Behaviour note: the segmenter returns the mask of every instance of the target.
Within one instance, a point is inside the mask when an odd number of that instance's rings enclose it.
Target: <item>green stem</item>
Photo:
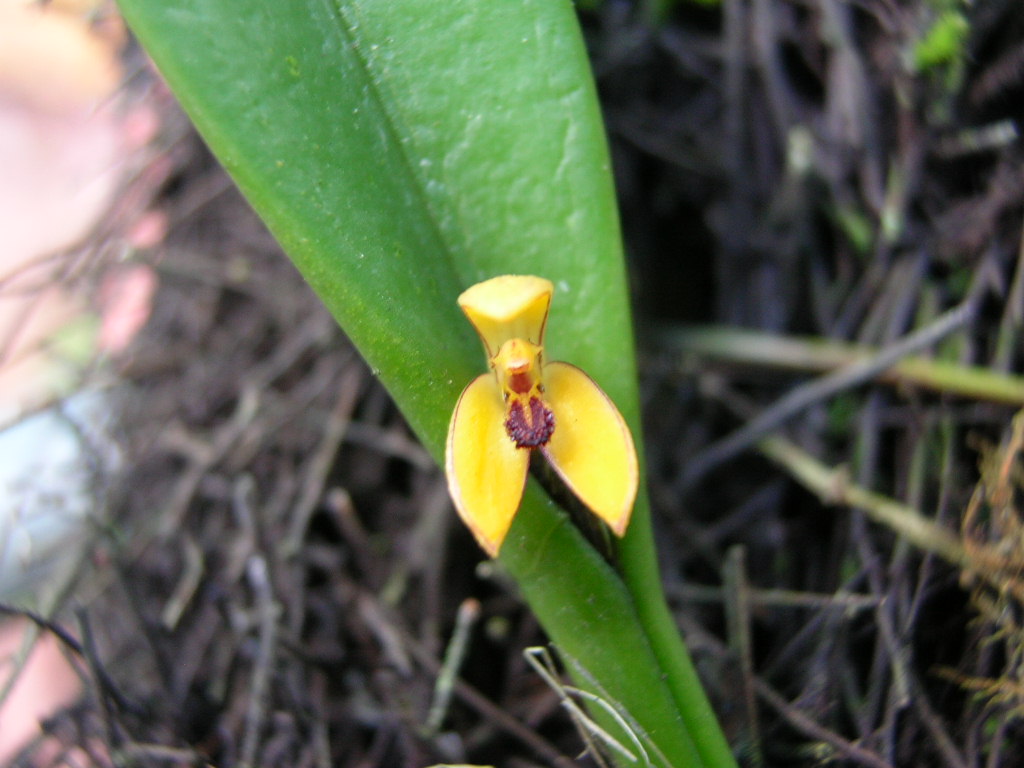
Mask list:
[[[917,509],[852,483],[846,470],[826,466],[788,440],[778,437],[767,437],[758,442],[758,448],[766,457],[786,470],[802,485],[819,496],[825,504],[846,506],[861,510],[872,520],[889,528],[920,549],[933,553],[958,566],[970,566],[971,559],[961,540],[953,533],[920,513]]]
[[[773,369],[824,373],[875,359],[886,350],[865,345],[849,344],[826,339],[793,337],[715,326],[704,326],[664,332],[659,336],[665,344],[683,353],[725,362]],[[970,399],[977,399],[1019,406],[1024,404],[1024,377],[975,366],[968,366],[920,356],[908,356],[881,371],[874,377],[879,382],[899,386],[911,385]]]

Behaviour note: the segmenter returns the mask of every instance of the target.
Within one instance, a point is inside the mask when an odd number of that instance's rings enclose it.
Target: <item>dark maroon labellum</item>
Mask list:
[[[504,425],[509,436],[519,448],[535,448],[545,445],[550,439],[555,427],[555,420],[553,414],[538,397],[531,397],[529,401],[529,410],[524,409],[522,400],[518,398],[512,400]]]

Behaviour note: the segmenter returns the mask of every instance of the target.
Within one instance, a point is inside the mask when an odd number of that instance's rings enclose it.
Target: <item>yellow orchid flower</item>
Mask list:
[[[544,363],[543,338],[554,285],[548,280],[532,276],[506,275],[474,285],[459,296],[458,303],[482,339],[492,373],[481,374],[463,390],[450,422],[446,448],[446,478],[457,512],[489,555],[496,556],[519,506],[528,472],[531,450],[539,450],[578,499],[621,537],[628,524],[638,488],[638,463],[630,430],[613,403],[591,378],[575,366],[562,362]]]

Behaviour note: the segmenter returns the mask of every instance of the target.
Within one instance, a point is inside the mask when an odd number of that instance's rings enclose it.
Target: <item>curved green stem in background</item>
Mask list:
[[[505,2],[402,0],[291,0],[120,0],[124,15],[210,146],[393,396],[424,445],[440,460],[450,413],[463,386],[486,366],[478,341],[454,301],[469,284],[502,273],[542,274],[557,286],[545,340],[549,356],[582,366],[615,401],[639,438],[640,421],[629,308],[608,156],[589,67],[571,3],[552,0]],[[625,583],[598,557],[557,508],[532,481],[500,557],[556,645],[576,664],[581,682],[623,709],[674,766],[734,766],[670,616],[658,580],[646,496],[642,494],[621,554]]]

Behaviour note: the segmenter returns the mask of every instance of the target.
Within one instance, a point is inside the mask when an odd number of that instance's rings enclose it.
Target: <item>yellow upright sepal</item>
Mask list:
[[[518,448],[509,438],[504,425],[505,412],[502,394],[494,375],[489,373],[477,377],[465,388],[457,404],[449,426],[446,455],[446,474],[451,495],[458,513],[484,550],[492,557],[496,556],[520,503],[528,471],[530,451]]]
[[[506,341],[516,338],[527,340],[536,346],[542,346],[545,325],[553,291],[553,284],[548,280],[540,277],[519,275],[506,275],[493,278],[473,286],[459,296],[458,303],[479,334],[485,346],[489,360],[496,355]]]
[[[617,536],[622,536],[629,522],[638,487],[638,464],[630,430],[613,403],[591,378],[578,368],[567,363],[553,362],[544,367],[545,400],[553,413],[556,426],[547,445],[541,448],[556,471],[573,493],[595,514],[607,523]]]

